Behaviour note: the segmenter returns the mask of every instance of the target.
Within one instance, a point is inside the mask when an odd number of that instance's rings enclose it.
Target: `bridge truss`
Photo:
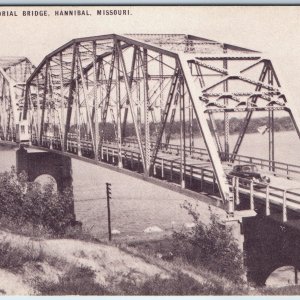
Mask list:
[[[25,96],[25,91],[26,81],[32,72],[33,71],[33,67],[30,61],[25,57],[1,57],[0,60],[0,138],[3,140],[16,141],[16,129],[19,125],[22,119],[22,114]]]
[[[221,161],[234,161],[242,143],[250,120],[254,111],[267,111],[269,115],[269,160],[274,162],[274,112],[279,109],[289,112],[299,135],[299,122],[292,109],[288,104],[286,95],[282,92],[280,83],[271,61],[262,57],[259,52],[190,35],[168,34],[149,35],[141,34],[121,36],[113,34],[100,36],[74,39],[46,56],[27,81],[24,111],[24,119],[28,120],[32,144],[58,149],[64,152],[75,150],[76,154],[90,157],[98,161],[103,159],[103,147],[109,143],[116,143],[117,166],[123,168],[122,151],[125,143],[129,141],[136,145],[144,176],[153,176],[159,155],[168,150],[171,138],[174,137],[174,126],[179,126],[180,133],[175,136],[179,143],[178,159],[180,167],[180,183],[184,188],[186,171],[186,159],[192,156],[194,144],[194,136],[200,132],[203,138],[208,155],[208,161],[214,173],[221,198],[228,206],[228,212],[233,213],[233,195]],[[229,151],[229,115],[233,112],[245,113],[244,122],[232,152]],[[224,122],[223,144],[214,117],[219,113],[223,114]]]

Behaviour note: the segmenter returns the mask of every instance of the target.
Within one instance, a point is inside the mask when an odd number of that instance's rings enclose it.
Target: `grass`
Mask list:
[[[298,285],[291,286],[293,285],[289,286],[288,286],[276,288],[266,287],[257,289],[257,293],[261,295],[275,295],[273,296],[281,295],[285,295],[289,296],[296,295],[300,296],[300,286]]]
[[[6,231],[25,236],[39,238],[48,238],[53,236],[45,227],[41,226],[34,225],[28,222],[23,222],[20,224],[16,222],[16,221],[4,216],[3,215],[0,219],[0,227],[2,231]]]
[[[0,268],[6,269],[12,272],[17,272],[21,268],[22,268],[25,263],[30,262],[34,262],[43,261],[45,258],[45,256],[42,250],[42,249],[37,250],[32,247],[28,246],[23,249],[12,247],[8,241],[2,241],[0,244]]]
[[[158,275],[152,277],[140,284],[125,279],[118,284],[107,287],[103,287],[94,281],[95,273],[87,267],[77,267],[73,266],[61,277],[57,283],[50,282],[39,282],[36,288],[42,296],[63,295],[146,295],[200,295],[233,295],[220,284],[216,282],[208,282],[200,283],[189,276],[180,272],[175,274],[169,278],[162,278]]]
[[[229,291],[224,289],[224,286],[217,282],[206,281],[201,283],[187,275],[179,271],[170,278],[162,278],[158,275],[151,278],[139,285],[129,282],[125,281],[121,282],[121,287],[123,291],[124,295],[160,295],[164,296],[181,295],[230,295],[234,294]]]
[[[82,266],[80,267],[75,266],[71,266],[63,276],[58,280],[60,281],[56,283],[50,282],[41,282],[37,283],[36,289],[40,292],[40,294],[45,296],[60,295],[109,295],[110,293],[100,285],[94,281],[95,274],[92,270],[87,267]]]
[[[35,281],[34,289],[40,294],[45,296],[49,295],[250,295],[300,295],[300,286],[290,286],[279,288],[269,288],[267,287],[249,291],[248,286],[236,285],[224,278],[212,273],[204,268],[194,267],[176,257],[171,261],[165,261],[156,256],[157,251],[165,252],[170,250],[170,239],[165,240],[130,243],[131,247],[119,245],[121,249],[125,247],[127,252],[140,257],[151,264],[156,265],[165,270],[169,277],[165,278],[158,276],[153,276],[142,282],[137,282],[130,280],[123,274],[118,274],[118,278],[109,278],[109,286],[103,286],[95,281],[95,273],[90,268],[83,266],[76,266],[54,257],[45,255],[42,249],[35,249],[29,244],[21,250],[10,245],[9,241],[2,241],[0,244],[0,267],[8,270],[12,272],[20,272],[25,263],[46,262],[61,272],[58,282],[52,282],[39,280]],[[194,277],[193,274],[200,275],[200,280]]]
[[[63,234],[54,234],[46,228],[42,226],[38,226],[30,223],[25,223],[19,224],[9,218],[1,216],[0,221],[0,225],[1,231],[4,231],[20,235],[38,239],[57,238],[66,238],[80,240],[89,242],[104,243],[106,241],[101,241],[94,236],[85,229],[81,227],[80,222],[76,223],[75,226],[69,226]]]
[[[175,256],[171,261],[159,258],[157,254],[166,254],[172,251],[172,238],[167,238],[163,240],[143,241],[137,241],[126,244],[118,245],[122,250],[126,252],[139,257],[151,264],[157,265],[168,273],[174,274],[176,278],[176,274],[183,273],[195,279],[202,284],[205,291],[203,294],[209,294],[209,290],[205,289],[208,287],[215,293],[221,295],[248,295],[248,286],[244,284],[238,284],[231,281],[226,278],[219,275],[202,266],[201,267],[192,265],[181,257]]]

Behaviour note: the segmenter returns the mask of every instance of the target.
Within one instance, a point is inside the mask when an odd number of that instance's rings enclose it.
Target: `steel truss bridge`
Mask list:
[[[26,57],[0,57],[0,136],[2,140],[14,140],[16,137],[18,124],[22,123],[22,113],[25,100],[25,91],[26,81],[32,72],[34,67]]]
[[[23,120],[27,122],[29,133],[28,141],[30,145],[46,148],[50,151],[59,151],[66,155],[70,153],[88,158],[94,161],[107,163],[141,173],[146,177],[155,177],[177,183],[184,189],[189,189],[210,194],[232,215],[245,197],[248,202],[248,208],[254,209],[254,201],[265,202],[266,213],[270,215],[270,206],[277,205],[283,211],[283,221],[287,220],[287,210],[296,211],[300,208],[300,195],[297,191],[297,183],[294,179],[300,172],[300,166],[276,162],[274,155],[274,111],[287,111],[299,136],[300,123],[297,113],[283,90],[272,62],[259,52],[190,35],[176,34],[147,34],[121,35],[112,34],[74,39],[47,55],[33,72],[24,71],[22,79],[15,79],[11,70],[26,61],[27,68],[33,68],[28,60],[12,60],[4,66],[0,62],[1,120],[2,140],[14,139],[16,112],[23,111]],[[239,151],[252,116],[257,110],[268,113],[269,159],[265,160],[240,155]],[[233,164],[252,163],[270,174],[276,175],[275,182],[258,189],[253,181],[229,176],[227,170]],[[242,113],[244,117],[236,143],[229,149],[229,115],[234,112]],[[221,115],[224,121],[224,129],[221,135],[216,123],[216,115]],[[195,137],[201,134],[205,145],[201,148],[195,146]],[[21,93],[18,104],[13,89],[21,86]]]

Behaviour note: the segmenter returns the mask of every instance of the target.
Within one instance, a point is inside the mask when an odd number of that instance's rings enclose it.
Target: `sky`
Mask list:
[[[300,85],[300,7],[284,6],[272,7],[268,6],[264,7],[233,7],[203,6],[193,7],[189,6],[155,7],[123,7],[126,9],[130,9],[130,16],[96,16],[96,9],[114,9],[114,7],[103,7],[26,7],[22,8],[10,7],[0,7],[0,33],[1,41],[0,56],[26,56],[36,65],[50,52],[74,38],[113,33],[178,33],[191,34],[256,50],[262,51],[266,57],[271,57],[276,70],[279,74],[280,81],[293,100],[295,104],[299,103]],[[63,9],[88,9],[92,15],[88,16],[64,17],[54,15],[54,11]],[[47,10],[48,16],[44,17],[22,17],[22,10],[42,10]],[[18,17],[1,16],[6,11],[17,11]],[[117,9],[123,9],[122,7],[115,7]]]

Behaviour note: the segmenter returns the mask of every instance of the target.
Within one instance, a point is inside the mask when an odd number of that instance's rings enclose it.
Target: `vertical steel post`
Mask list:
[[[191,164],[190,169],[190,187],[192,190],[193,184],[193,167]]]
[[[283,211],[283,222],[287,222],[287,202],[286,204],[287,200],[286,198],[287,192],[285,189],[283,192],[283,209],[282,207]]]
[[[61,131],[61,148],[62,152],[66,152],[64,140],[65,128],[65,116],[64,118],[65,112],[65,107],[64,94],[64,90],[63,71],[63,60],[62,53],[61,51],[59,56],[60,62],[60,93],[61,111],[60,123]]]
[[[70,128],[71,119],[73,107],[74,99],[73,95],[74,83],[74,75],[76,59],[77,48],[77,44],[75,43],[73,46],[72,62],[71,66],[70,77],[69,89],[68,98],[68,103],[65,125],[64,145],[64,149],[67,149],[68,147],[68,135]]]
[[[47,59],[46,64],[45,71],[44,86],[43,93],[42,108],[42,112],[40,129],[39,144],[40,145],[42,144],[44,129],[44,124],[45,112],[47,95],[48,91],[47,87],[49,78],[48,78],[49,76],[48,72],[50,61],[49,63],[49,59]]]
[[[180,182],[181,188],[185,188],[185,166],[186,162],[185,145],[185,109],[184,88],[184,82],[182,78],[182,76],[180,76],[180,81],[179,85],[180,93]]]
[[[192,156],[192,152],[194,147],[194,140],[193,123],[193,108],[190,97],[189,100],[189,152],[190,156]]]
[[[81,148],[81,134],[80,115],[80,109],[79,92],[78,73],[78,62],[76,59],[75,74],[75,90],[76,108],[76,120],[77,138],[77,152],[78,156],[80,156],[82,155]],[[76,57],[78,54],[78,49],[76,46]]]
[[[40,126],[41,122],[40,118],[41,114],[40,97],[39,93],[40,93],[39,77],[39,73],[38,73],[36,78],[37,82],[37,99],[36,97],[37,105],[36,123],[36,140],[39,144],[40,130]],[[32,104],[33,109],[34,109],[34,105]]]
[[[137,48],[137,64],[136,73],[137,81],[136,85],[137,85],[136,91],[137,101],[136,110],[137,108],[137,122],[139,130],[140,132],[141,130],[141,80],[140,73],[141,63],[139,57],[140,59],[140,48]]]
[[[269,111],[269,153],[269,170],[271,171],[275,171],[275,167],[274,162],[275,158],[275,154],[274,135],[274,111]],[[272,86],[273,86],[273,73],[271,69],[269,67],[268,70],[268,84]]]
[[[149,109],[148,80],[148,57],[147,50],[145,47],[143,50],[143,65],[144,73],[143,71],[144,79],[144,124],[145,144],[145,168],[144,173],[147,178],[149,176],[150,164],[150,148],[151,150],[150,143],[150,136],[149,115]]]
[[[229,117],[228,112],[225,111],[224,114],[224,131],[225,129],[224,136],[224,147],[225,157],[225,161],[228,161],[229,159]],[[224,92],[228,92],[228,82],[229,81],[225,80],[223,86],[223,90]],[[223,62],[223,69],[227,70],[228,68],[228,63],[227,59],[224,59]],[[225,96],[224,103],[225,107],[229,106],[228,105],[228,100]],[[224,53],[227,53],[227,50],[224,45]]]
[[[117,136],[118,156],[118,166],[119,168],[123,168],[122,155],[122,146],[121,127],[121,104],[120,85],[120,59],[119,52],[120,51],[116,50],[116,97],[117,117]],[[117,50],[117,45],[115,45],[115,46]]]
[[[234,177],[235,179],[235,202],[238,206],[240,204],[239,189],[239,177]]]
[[[97,72],[96,68],[97,62],[97,55],[96,50],[97,50],[96,46],[96,41],[93,41],[93,74],[94,88],[93,86],[94,91],[93,96],[94,96],[95,122],[94,126],[95,138],[95,160],[98,161],[99,151],[99,103],[97,95],[97,84],[98,86],[97,77]],[[93,130],[93,128],[90,129]]]
[[[201,168],[201,181],[200,186],[201,192],[203,192],[204,184],[204,170],[205,169]]]
[[[159,57],[159,89],[160,95],[159,93],[160,101],[160,117],[161,123],[163,122],[164,114],[164,109],[163,92],[163,86],[164,80],[163,75],[164,77],[163,60],[163,56],[160,52]],[[164,131],[162,138],[162,141],[164,144],[165,140],[165,133]]]
[[[254,189],[253,180],[251,180],[250,183],[250,210],[254,210]]]
[[[268,184],[266,187],[266,216],[269,216],[270,214],[270,205],[269,192],[270,188]]]
[[[34,107],[32,103],[30,89],[28,85],[26,83],[26,93],[25,91],[26,96],[24,96],[28,99],[30,98],[30,101],[32,106],[28,111],[28,116],[27,114],[26,118],[28,121],[28,132],[30,136],[29,137],[29,144],[31,147],[32,143],[33,125],[34,119],[33,121],[34,111]],[[23,111],[24,113],[24,109],[23,107]],[[23,118],[24,120],[24,116],[23,114]],[[30,96],[29,95],[30,93]]]
[[[274,111],[269,111],[269,170],[271,171],[275,171],[274,164],[274,158],[275,160],[274,153],[275,155],[274,146]]]

